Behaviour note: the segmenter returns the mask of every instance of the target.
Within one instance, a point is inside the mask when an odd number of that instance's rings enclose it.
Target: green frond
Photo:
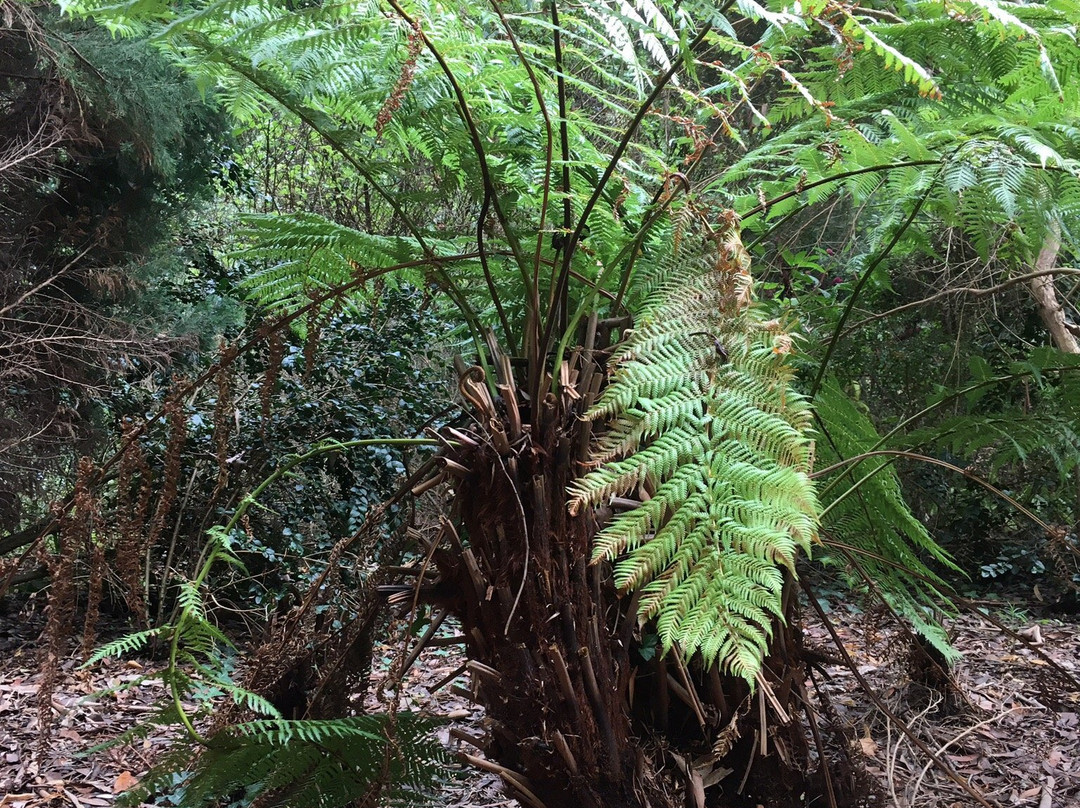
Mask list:
[[[640,618],[656,618],[664,650],[677,646],[688,656],[700,651],[707,663],[753,682],[767,646],[773,620],[780,619],[784,570],[793,575],[797,552],[807,551],[816,533],[817,502],[808,475],[812,458],[808,405],[792,388],[793,371],[785,359],[791,342],[776,322],[766,322],[750,301],[748,260],[734,231],[707,237],[679,227],[664,258],[649,275],[649,291],[636,317],[636,326],[611,359],[612,381],[587,417],[609,425],[594,447],[593,460],[601,466],[573,483],[571,508],[603,504],[612,496],[634,494],[643,486],[648,497],[639,507],[616,516],[596,537],[593,560],[615,559],[615,583],[623,591],[641,590]]]
[[[292,215],[250,216],[245,219],[245,228],[239,235],[249,246],[233,252],[230,259],[262,267],[247,274],[241,286],[254,300],[262,304],[290,311],[308,304],[313,295],[354,280],[358,274],[418,259],[424,254],[413,238],[372,235],[336,224],[318,215],[301,213]],[[399,282],[410,279],[408,273],[398,273],[393,278]],[[440,247],[452,253],[454,247],[446,242],[435,242]],[[418,272],[410,276],[414,281],[423,278]]]
[[[172,627],[168,625],[159,627],[137,632],[130,633],[97,649],[85,663],[82,667],[86,668],[95,664],[103,659],[113,657],[120,657],[143,648],[152,639],[159,636],[166,635],[170,632]]]
[[[176,746],[142,781],[138,787],[122,796],[123,805],[135,805],[155,792],[169,794],[169,803],[184,808],[199,808],[217,803],[238,791],[266,806],[344,806],[362,798],[376,805],[423,805],[449,762],[449,756],[432,735],[433,722],[414,713],[402,712],[392,716],[381,714],[322,721],[261,720],[230,727],[216,734],[199,754],[193,757],[188,747]]]
[[[822,523],[826,557],[848,571],[852,585],[862,585],[862,577],[853,571],[856,564],[870,577],[878,591],[893,608],[910,620],[923,635],[933,642],[944,636],[929,615],[932,607],[951,607],[943,580],[927,565],[932,561],[959,570],[907,505],[892,456],[875,456],[835,471],[819,486],[825,511]],[[881,437],[868,417],[834,380],[824,382],[813,402],[823,432],[817,443],[818,464],[824,468],[881,447]],[[942,651],[951,657],[955,652],[944,646]]]
[[[175,726],[179,720],[176,705],[169,700],[155,706],[157,707],[140,721],[123,732],[105,742],[92,746],[79,753],[79,757],[90,757],[106,750],[124,746],[145,738],[156,728],[161,727]]]

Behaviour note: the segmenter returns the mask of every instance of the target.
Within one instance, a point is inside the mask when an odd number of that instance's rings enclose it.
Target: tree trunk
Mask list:
[[[1064,309],[1058,299],[1054,283],[1054,275],[1047,274],[1030,280],[1030,288],[1037,304],[1040,319],[1049,332],[1055,346],[1064,353],[1079,354],[1080,350],[1076,334],[1065,320]],[[1052,226],[1045,239],[1035,263],[1036,272],[1049,271],[1054,269],[1060,246],[1059,228]]]
[[[491,726],[483,749],[513,796],[534,808],[666,806],[791,805],[792,795],[807,792],[810,757],[796,705],[806,677],[797,645],[795,591],[787,600],[788,625],[777,625],[775,649],[756,694],[743,682],[702,670],[696,659],[687,666],[674,655],[658,660],[643,641],[633,599],[620,598],[612,585],[609,565],[589,565],[591,539],[607,514],[602,511],[570,517],[566,491],[585,442],[576,394],[547,395],[536,418],[528,409],[499,416],[481,384],[470,395],[484,429],[446,435],[457,444],[444,454],[444,469],[454,485],[454,504],[431,551],[449,607],[460,618],[466,638],[473,698],[485,707]]]

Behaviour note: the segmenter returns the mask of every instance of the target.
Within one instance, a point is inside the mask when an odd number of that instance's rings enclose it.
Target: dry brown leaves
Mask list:
[[[898,631],[883,629],[866,642],[863,616],[841,608],[830,615],[862,673],[906,726],[994,805],[1040,808],[1070,808],[1080,803],[1080,696],[1031,646],[1007,636],[975,615],[964,615],[948,625],[956,647],[965,655],[954,671],[960,693],[955,709],[943,710],[939,694],[908,679],[905,659],[898,658],[897,649],[906,647]],[[937,771],[890,720],[868,706],[852,674],[835,666],[824,688],[842,720],[852,728],[852,753],[863,758],[868,770],[882,782],[890,808],[956,808],[975,804],[944,773]],[[1058,621],[1014,625],[1014,630],[1028,629],[1026,636],[1043,640],[1038,649],[1080,679],[1080,627]],[[822,626],[808,625],[806,634],[823,648],[827,638]]]
[[[867,641],[866,617],[840,607],[830,615],[861,671],[908,727],[993,803],[1003,807],[1064,808],[1080,805],[1080,696],[1057,683],[1053,668],[1026,646],[969,614],[950,625],[958,649],[966,655],[955,672],[963,697],[952,715],[937,714],[934,694],[909,680],[896,632],[879,624]],[[153,663],[132,660],[104,662],[91,671],[79,671],[74,639],[61,667],[53,704],[57,728],[52,745],[40,761],[33,754],[38,722],[34,702],[39,680],[36,644],[42,624],[20,616],[0,615],[0,808],[93,807],[113,805],[116,795],[135,784],[170,738],[161,730],[134,744],[79,758],[80,751],[115,737],[148,715],[163,691],[159,680],[149,679],[125,691],[103,696],[98,693],[153,673]],[[892,722],[869,707],[852,675],[839,667],[830,667],[824,689],[849,732],[850,750],[882,784],[889,808],[966,808],[972,802],[948,777],[929,766]],[[425,710],[454,720],[439,730],[441,740],[453,749],[480,754],[460,737],[484,735],[484,713],[464,696],[468,676],[451,677],[464,663],[458,646],[428,647],[405,677],[396,695],[399,710]],[[475,771],[449,781],[435,805],[445,808],[489,808],[517,805],[502,793],[497,775]],[[1080,677],[1080,626],[1048,621],[1039,624],[1040,650]],[[393,693],[376,696],[400,647],[398,641],[376,646],[369,709],[385,709]],[[822,647],[826,645],[823,627],[807,624],[808,639]],[[459,630],[448,620],[439,635],[453,636]]]

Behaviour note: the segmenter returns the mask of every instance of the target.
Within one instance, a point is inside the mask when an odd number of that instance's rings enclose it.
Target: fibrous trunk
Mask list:
[[[561,399],[549,393],[536,413],[515,401],[509,413],[504,402],[514,388],[505,375],[497,408],[475,367],[463,377],[462,392],[476,407],[479,427],[447,432],[449,447],[442,461],[454,494],[453,507],[432,550],[441,592],[451,594],[450,607],[461,620],[467,644],[473,698],[484,706],[491,726],[483,750],[513,795],[531,806],[600,808],[633,806],[790,805],[791,795],[805,792],[810,760],[796,705],[805,677],[790,625],[777,625],[776,648],[753,695],[745,684],[670,655],[660,659],[636,618],[634,600],[616,595],[607,564],[589,565],[591,539],[608,514],[602,509],[571,518],[567,508],[567,486],[579,471],[587,441],[578,413],[588,401],[564,384]]]

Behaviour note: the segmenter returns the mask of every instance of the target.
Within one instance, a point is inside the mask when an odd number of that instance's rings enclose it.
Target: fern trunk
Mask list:
[[[791,795],[807,791],[808,754],[802,726],[797,719],[796,696],[805,678],[792,625],[776,627],[774,651],[766,660],[766,675],[777,704],[751,693],[744,681],[667,659],[661,659],[642,649],[633,600],[617,596],[608,563],[589,566],[591,541],[606,514],[603,509],[572,517],[566,505],[583,426],[569,397],[558,403],[549,395],[534,430],[508,449],[503,437],[514,430],[513,420],[482,418],[491,428],[451,452],[448,467],[457,469],[453,510],[434,555],[445,592],[455,593],[450,606],[462,621],[472,673],[472,694],[485,708],[492,724],[483,748],[511,792],[526,805],[594,808],[693,805],[791,805]],[[767,756],[761,757],[758,727],[767,726]],[[786,597],[786,611],[793,618],[794,598]]]

